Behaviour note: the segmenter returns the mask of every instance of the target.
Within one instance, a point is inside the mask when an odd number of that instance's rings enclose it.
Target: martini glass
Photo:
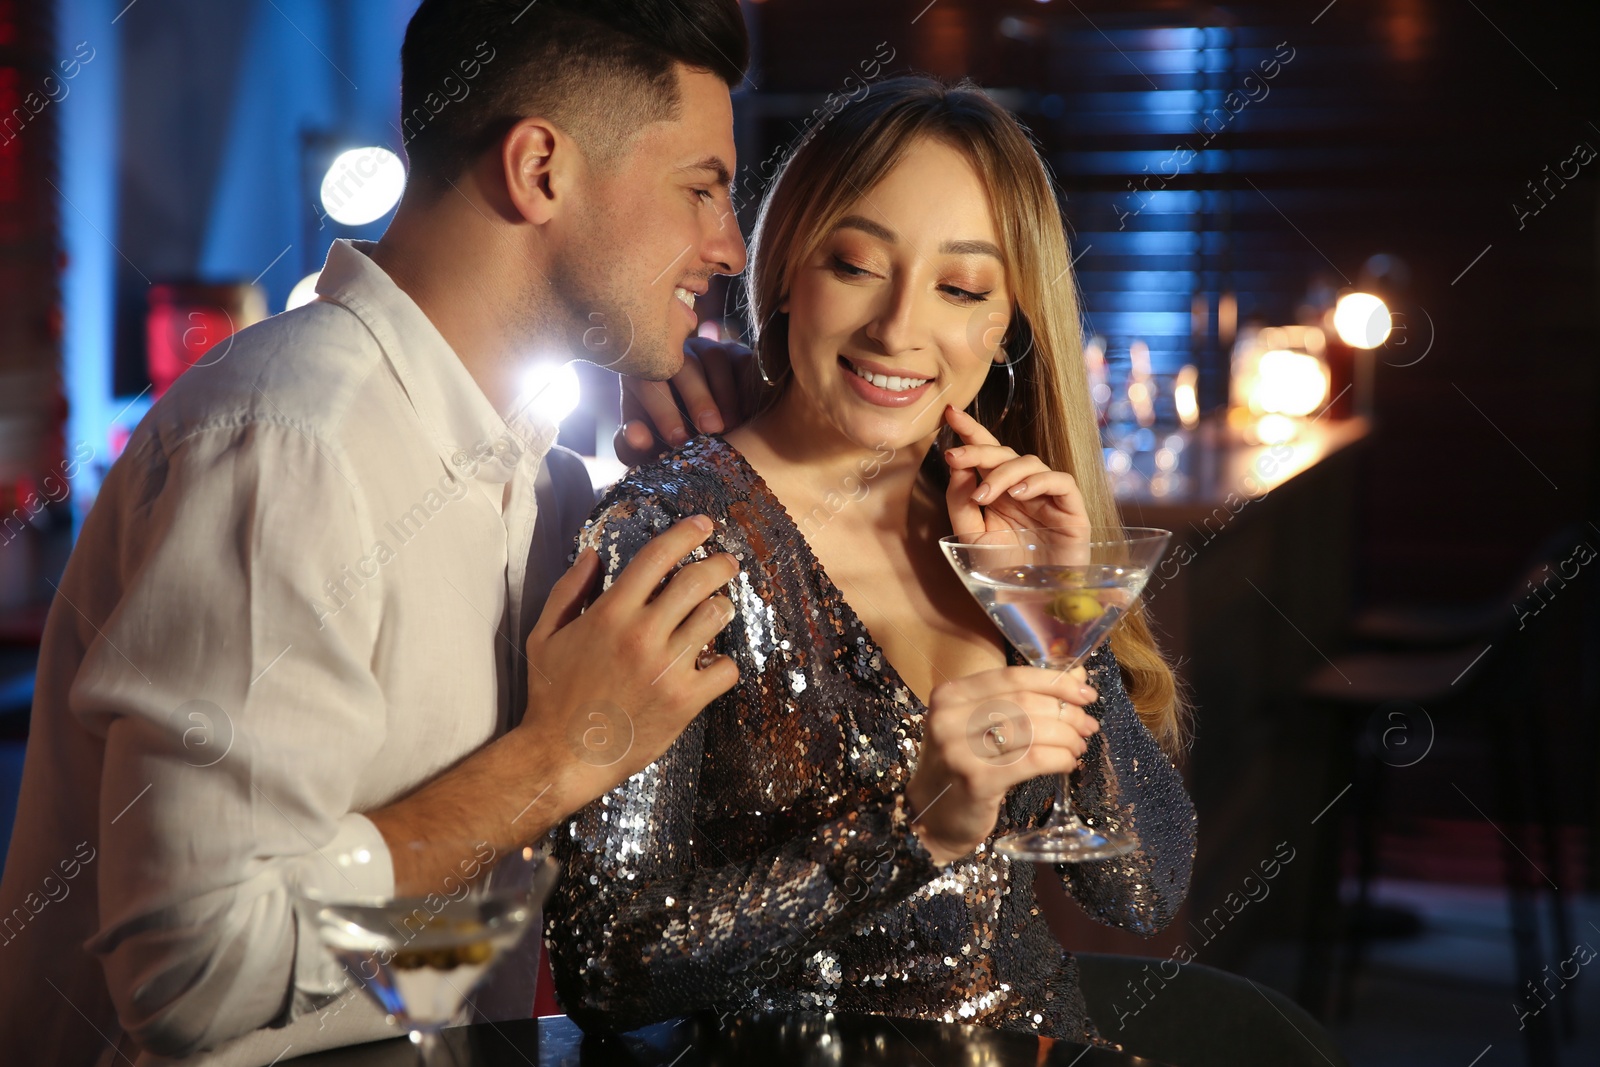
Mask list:
[[[941,539],[940,546],[967,588],[1009,642],[1034,666],[1065,672],[1080,666],[1133,606],[1164,551],[1171,531],[1147,528],[1097,527],[1005,530],[947,536]],[[1012,834],[998,840],[995,847],[1012,857],[1033,862],[1078,862],[1110,858],[1128,853],[1140,845],[1133,833],[1107,833],[1086,825],[1071,809],[1068,776],[1062,775],[1051,816],[1042,827]]]
[[[461,843],[459,864],[441,880],[438,892],[416,897],[374,897],[330,891],[328,879],[316,888],[301,886],[295,892],[296,909],[311,923],[321,941],[418,1047],[418,1062],[428,1067],[453,1063],[453,1057],[439,1035],[445,1027],[464,1020],[469,995],[487,973],[529,931],[556,879],[559,866],[542,851],[528,846],[500,856],[486,843]],[[366,849],[325,854],[345,876],[330,881],[350,886],[371,883],[357,874],[357,868],[382,861]]]

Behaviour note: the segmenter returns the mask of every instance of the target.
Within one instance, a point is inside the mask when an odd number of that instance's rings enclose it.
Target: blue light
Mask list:
[[[79,41],[87,41],[95,53],[73,85],[71,106],[58,109],[60,145],[61,236],[68,263],[62,277],[63,326],[63,387],[69,403],[66,437],[68,454],[83,443],[94,450],[94,459],[80,465],[73,480],[75,530],[99,486],[103,469],[110,464],[108,429],[116,410],[112,405],[112,362],[118,253],[108,236],[116,232],[116,195],[120,61],[119,34],[109,28],[120,4],[110,0],[61,0],[58,10],[57,53],[70,54]]]

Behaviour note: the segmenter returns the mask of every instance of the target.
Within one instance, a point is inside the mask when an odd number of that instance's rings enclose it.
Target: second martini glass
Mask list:
[[[940,546],[965,585],[1007,639],[1033,666],[1066,672],[1080,666],[1133,605],[1170,540],[1170,530],[1114,527],[1002,530],[942,537]],[[1110,858],[1132,852],[1140,844],[1134,834],[1103,832],[1085,824],[1071,809],[1068,777],[1062,775],[1051,816],[1042,827],[1013,833],[995,842],[998,849],[1015,858],[1035,862],[1077,862]]]
[[[416,897],[372,897],[299,888],[295,903],[321,939],[397,1025],[409,1030],[421,1063],[429,1067],[455,1062],[439,1033],[464,1015],[470,993],[495,963],[511,950],[533,926],[558,874],[558,866],[541,851],[527,846],[499,856],[486,842],[450,842],[450,852],[462,858],[456,872],[445,879],[440,892]],[[335,868],[347,871],[386,860],[363,848],[328,856]],[[344,879],[347,885],[366,884],[367,878]]]

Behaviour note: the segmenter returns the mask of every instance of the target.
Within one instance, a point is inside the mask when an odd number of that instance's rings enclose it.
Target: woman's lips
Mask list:
[[[850,386],[865,400],[877,406],[890,407],[903,407],[913,403],[925,394],[933,383],[933,379],[925,380],[919,385],[903,391],[892,391],[874,384],[861,376],[844,356],[839,358],[840,369]]]

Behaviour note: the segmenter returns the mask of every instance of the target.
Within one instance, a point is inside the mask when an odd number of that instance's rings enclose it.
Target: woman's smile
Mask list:
[[[936,378],[913,373],[909,370],[887,367],[882,364],[840,355],[838,361],[842,372],[857,395],[869,403],[884,407],[903,407],[917,401],[929,390]]]

